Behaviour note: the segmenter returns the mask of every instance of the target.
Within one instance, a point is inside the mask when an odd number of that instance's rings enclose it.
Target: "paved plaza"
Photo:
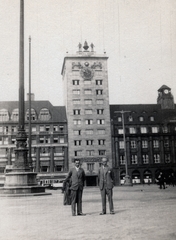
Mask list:
[[[176,187],[169,186],[164,190],[160,190],[157,185],[137,185],[132,187],[125,187],[123,186],[114,188],[114,197],[115,215],[110,215],[108,210],[106,215],[100,216],[101,208],[101,204],[100,195],[98,187],[85,187],[83,197],[83,211],[87,215],[71,217],[71,206],[63,206],[63,195],[60,190],[46,190],[53,195],[29,197],[0,197],[0,240],[65,240],[69,239],[74,240],[117,240],[176,240]]]

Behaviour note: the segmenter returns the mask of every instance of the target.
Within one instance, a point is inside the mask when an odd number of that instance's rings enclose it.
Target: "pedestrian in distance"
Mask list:
[[[167,188],[165,186],[165,180],[164,176],[162,172],[161,171],[158,177],[158,182],[161,190],[163,187],[163,189]]]
[[[102,203],[102,212],[99,214],[102,215],[106,214],[106,195],[108,198],[110,214],[115,214],[114,210],[113,201],[113,193],[114,179],[114,175],[112,170],[107,164],[108,161],[106,157],[103,157],[102,160],[102,165],[100,169],[99,168],[98,177],[100,190]]]
[[[75,165],[69,172],[65,180],[66,181],[71,181],[71,187],[70,185],[71,195],[71,204],[72,216],[76,216],[76,206],[77,208],[77,215],[79,216],[83,216],[87,214],[82,213],[82,197],[84,185],[85,177],[85,173],[83,167],[82,169],[80,165],[80,161],[79,159],[75,159],[74,164],[75,162]]]

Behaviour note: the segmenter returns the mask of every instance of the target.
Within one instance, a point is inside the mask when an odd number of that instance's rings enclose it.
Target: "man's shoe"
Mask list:
[[[105,215],[107,213],[101,212],[100,215]]]
[[[112,211],[111,213],[110,211],[110,214],[114,214],[116,213]]]
[[[79,216],[85,216],[87,214],[81,213],[76,214]]]
[[[77,215],[73,213],[72,216],[76,216]]]

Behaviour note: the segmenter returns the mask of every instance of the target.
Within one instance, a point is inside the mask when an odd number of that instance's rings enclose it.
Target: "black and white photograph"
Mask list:
[[[176,102],[176,0],[30,0],[0,0],[0,44],[1,48],[0,61],[0,239],[5,240],[147,240],[176,240]]]

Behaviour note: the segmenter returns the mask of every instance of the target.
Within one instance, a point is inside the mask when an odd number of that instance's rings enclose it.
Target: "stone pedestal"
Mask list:
[[[36,177],[37,173],[31,172],[17,172],[13,171],[5,174],[5,182],[4,187],[0,188],[0,194],[3,194],[0,196],[25,196],[44,195],[48,195],[51,193],[45,193],[45,187],[41,186],[37,184]]]

